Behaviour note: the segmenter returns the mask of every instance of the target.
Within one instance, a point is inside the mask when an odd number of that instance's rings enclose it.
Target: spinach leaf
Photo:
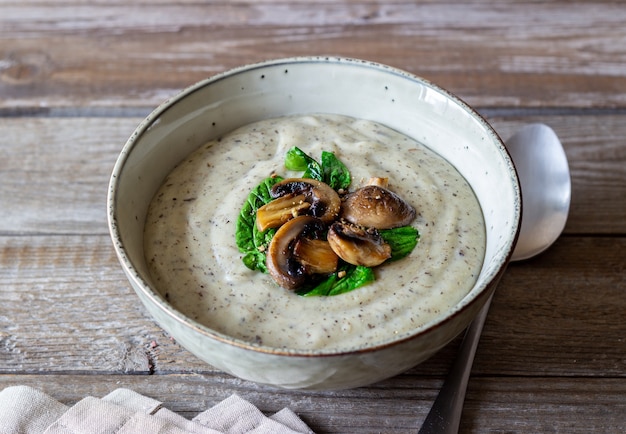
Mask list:
[[[376,280],[374,272],[371,268],[362,266],[351,266],[352,270],[347,271],[347,274],[333,285],[333,286],[327,295],[332,296],[342,294],[366,285]]]
[[[266,256],[265,251],[277,229],[270,228],[262,232],[257,229],[256,222],[256,213],[259,208],[272,200],[270,192],[273,185],[283,179],[278,176],[265,179],[249,193],[248,197],[241,210],[236,223],[236,234],[235,232],[236,243],[240,252],[244,254],[242,261],[249,268],[253,270],[257,270],[267,273],[266,260]]]
[[[321,155],[321,163],[323,174],[323,181],[331,187],[336,190],[342,189],[346,190],[350,186],[351,180],[350,172],[344,164],[331,152],[323,151]]]
[[[420,235],[418,230],[411,226],[404,226],[398,228],[379,230],[380,235],[386,243],[390,245],[391,249],[391,256],[390,261],[394,261],[405,257],[414,249],[418,242]]]
[[[287,153],[285,159],[285,167],[289,170],[300,171],[304,171],[302,178],[312,178],[325,183],[335,190],[343,189],[347,189],[351,182],[351,176],[349,171],[345,165],[336,157],[334,153],[326,151],[322,151],[320,163],[299,148],[294,145]]]
[[[294,146],[288,150],[285,156],[285,160],[284,165],[288,170],[297,171],[305,171],[307,168],[307,163],[312,159],[309,156],[297,147]]]
[[[332,274],[325,280],[312,287],[299,291],[298,294],[304,296],[332,296],[346,293],[375,281],[374,271],[370,268],[362,266],[356,266],[349,264],[343,263],[336,272]],[[343,271],[347,274],[341,278],[338,277],[338,273]]]
[[[295,146],[288,150],[285,159],[285,166],[288,170],[301,171],[305,171],[301,178],[311,178],[319,181],[323,181],[323,173],[322,168],[318,162],[296,146]]]

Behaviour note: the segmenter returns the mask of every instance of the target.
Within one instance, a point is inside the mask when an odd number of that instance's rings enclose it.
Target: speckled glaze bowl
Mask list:
[[[195,84],[161,105],[142,122],[126,143],[113,170],[108,191],[109,231],[122,267],[138,296],[159,325],[188,350],[211,365],[240,378],[287,389],[338,389],[364,386],[403,372],[428,358],[448,343],[469,324],[494,290],[512,253],[520,227],[521,205],[520,189],[513,164],[501,140],[491,126],[470,107],[452,94],[414,75],[383,65],[352,59],[315,57],[282,59],[237,68]],[[143,231],[146,212],[153,195],[166,176],[183,158],[208,141],[246,124],[262,119],[300,113],[334,113],[377,121],[418,140],[451,162],[469,182],[476,194],[484,214],[487,234],[486,257],[476,284],[465,298],[441,317],[416,329],[410,336],[394,340],[392,336],[385,344],[349,351],[291,351],[253,345],[216,332],[192,320],[173,308],[152,286],[143,251]]]

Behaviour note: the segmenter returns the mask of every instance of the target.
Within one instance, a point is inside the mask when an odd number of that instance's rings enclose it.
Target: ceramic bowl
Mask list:
[[[520,227],[521,201],[519,184],[513,164],[501,140],[489,124],[463,101],[432,83],[403,71],[371,62],[351,59],[317,57],[283,59],[240,67],[195,84],[156,108],[138,127],[126,143],[114,168],[109,185],[108,212],[110,235],[123,269],[136,293],[156,322],[179,343],[201,359],[226,372],[243,379],[287,389],[340,389],[364,386],[401,373],[430,357],[466,328],[492,293],[511,256]],[[174,309],[152,285],[143,250],[143,230],[147,209],[155,192],[166,176],[183,158],[208,141],[241,126],[262,119],[300,113],[334,113],[376,121],[418,140],[452,163],[473,187],[483,211],[487,233],[486,254],[480,274],[472,290],[456,305],[440,317],[415,330],[411,335],[370,347],[343,351],[287,351],[249,344],[209,329]]]

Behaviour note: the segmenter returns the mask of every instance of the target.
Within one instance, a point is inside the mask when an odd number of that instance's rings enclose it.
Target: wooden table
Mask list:
[[[288,406],[318,433],[416,432],[452,363],[459,338],[427,362],[403,374],[370,387],[334,392],[277,391],[228,376],[197,360],[153,323],[122,274],[107,232],[105,206],[108,178],[119,151],[140,120],[162,101],[192,83],[235,66],[271,58],[320,54],[362,58],[402,68],[446,87],[476,107],[506,139],[522,124],[538,121],[551,125],[562,139],[571,165],[573,192],[570,217],[564,234],[551,249],[535,259],[510,266],[496,294],[472,371],[461,432],[625,432],[626,421],[626,5],[611,1],[568,1],[532,2],[477,0],[465,4],[409,1],[198,1],[0,0],[0,389],[17,384],[33,385],[69,405],[88,395],[99,396],[124,386],[164,402],[167,407],[189,418],[235,392],[269,413]]]

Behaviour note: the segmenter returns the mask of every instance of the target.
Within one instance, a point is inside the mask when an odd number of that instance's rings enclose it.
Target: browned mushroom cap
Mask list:
[[[334,221],[340,211],[341,201],[337,192],[325,183],[313,179],[303,178],[289,178],[275,184],[269,192],[275,199],[257,210],[257,228],[261,231],[271,228],[279,227],[287,221],[299,215],[308,215],[319,218],[326,223]]]
[[[341,217],[350,222],[361,226],[370,227],[378,229],[387,229],[404,226],[408,224],[415,218],[416,212],[414,208],[395,193],[385,188],[375,185],[367,185],[346,196],[342,205],[341,212]]]
[[[310,216],[298,216],[281,226],[276,232],[268,248],[266,264],[269,272],[273,279],[281,286],[288,289],[296,289],[309,281],[312,275],[323,272],[327,274],[336,271],[338,258],[327,243],[322,238],[327,227],[320,219]],[[304,239],[315,241],[310,243]]]
[[[327,236],[328,242],[337,255],[345,261],[351,264],[372,267],[379,265],[391,257],[391,247],[385,242],[377,231],[373,229],[367,230],[361,227],[345,222],[335,222],[330,226]]]

